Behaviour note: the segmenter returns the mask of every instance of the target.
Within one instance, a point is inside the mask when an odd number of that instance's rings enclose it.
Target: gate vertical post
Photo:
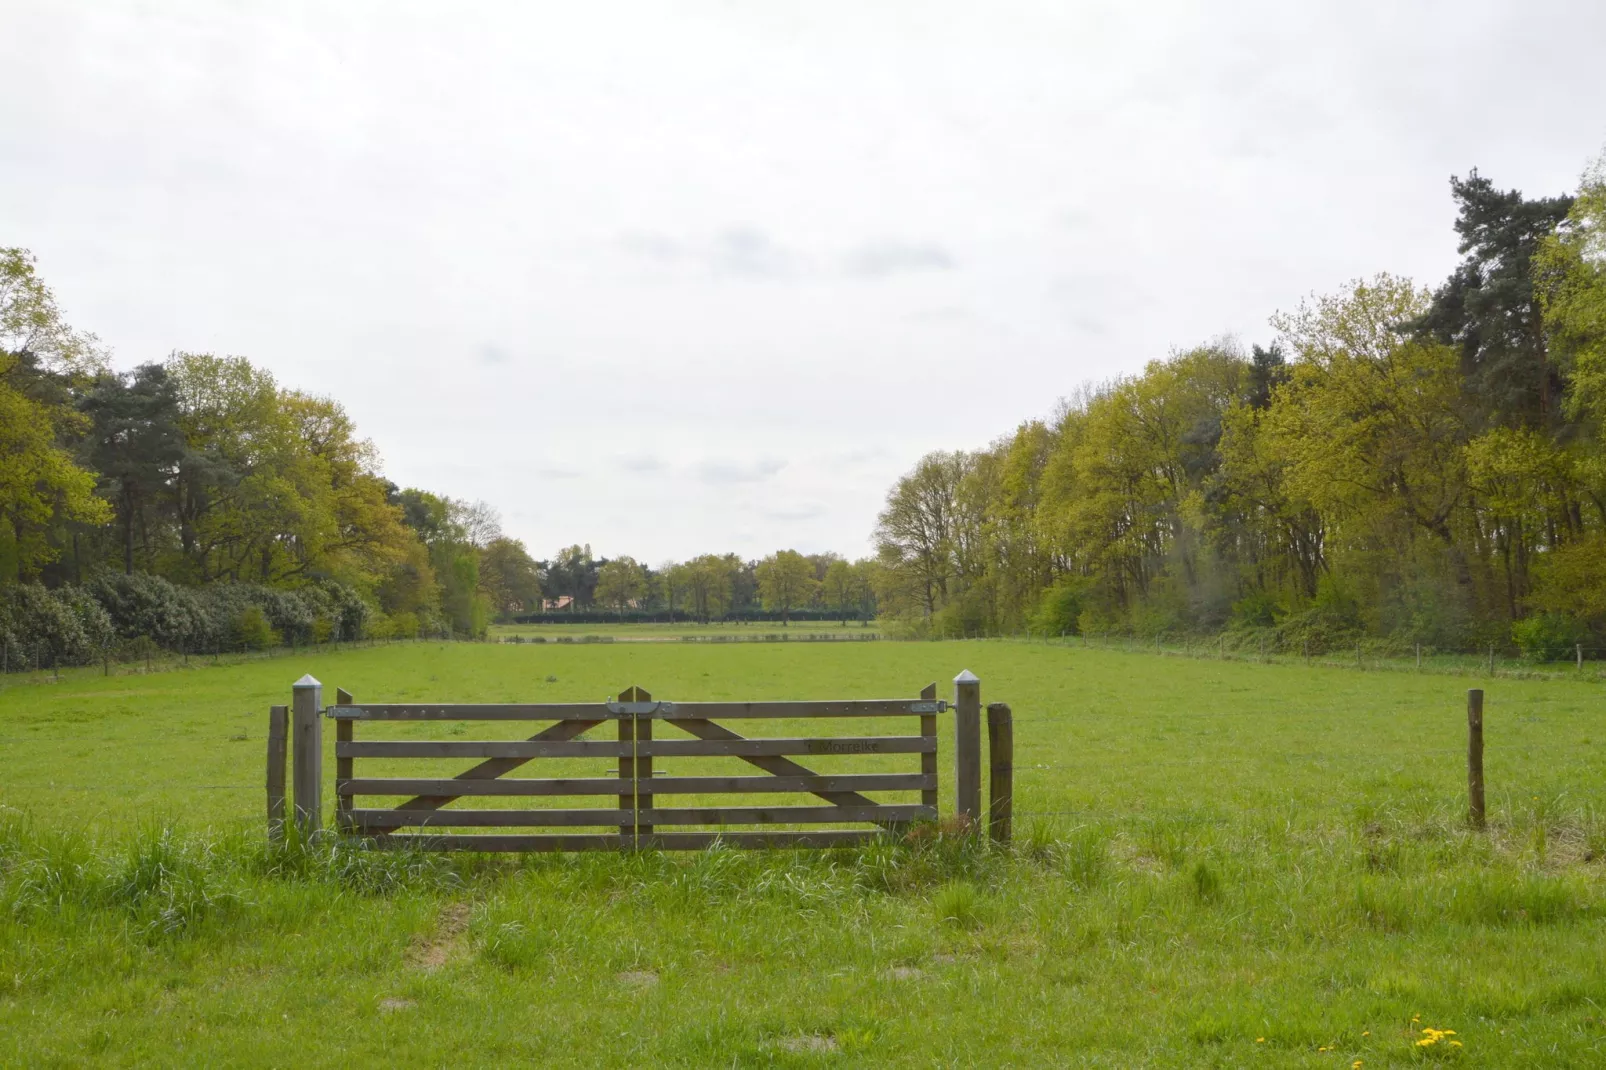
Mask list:
[[[633,717],[633,726],[636,755],[634,762],[635,818],[635,833],[638,846],[643,845],[643,836],[649,844],[653,833],[653,824],[642,821],[642,812],[651,809],[654,805],[652,792],[653,760],[650,754],[642,754],[642,743],[650,743],[653,737],[653,718],[649,716]],[[649,703],[652,699],[651,694],[637,687],[636,692],[637,701]]]
[[[322,747],[321,722],[321,683],[308,673],[293,684],[293,756],[292,760],[295,821],[302,834],[309,837],[321,828],[321,799]]]
[[[617,767],[620,789],[618,797],[618,808],[623,815],[619,824],[620,850],[628,850],[636,845],[637,831],[636,826],[635,719],[634,714],[620,710],[617,734],[618,742],[622,745]],[[635,701],[637,690],[633,685],[619,692],[618,702],[622,705]]]
[[[921,804],[931,809],[934,819],[940,817],[939,807],[937,737],[937,718],[935,713],[922,713],[920,717],[920,735],[929,741],[929,745],[932,749],[921,754],[921,772],[931,786],[921,790]],[[935,682],[927,685],[919,694],[922,701],[935,703],[937,695],[937,686]]]
[[[337,719],[335,723],[336,731],[336,829],[341,832],[348,832],[352,829],[351,812],[354,806],[354,796],[340,791],[339,785],[353,778],[354,765],[351,756],[341,754],[341,744],[352,742],[354,737],[354,721],[347,719]],[[354,697],[343,688],[336,688],[336,706],[350,706],[354,704]]]
[[[980,680],[968,670],[963,670],[955,679],[955,769],[956,815],[962,818],[967,827],[973,829],[979,826],[982,815],[981,801]]]

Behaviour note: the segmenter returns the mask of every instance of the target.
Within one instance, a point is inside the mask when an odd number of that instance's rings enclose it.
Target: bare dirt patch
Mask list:
[[[416,1005],[416,1001],[400,998],[387,998],[380,1001],[378,1008],[383,1015],[413,1009]]]
[[[616,974],[615,979],[620,983],[629,987],[640,989],[649,988],[659,983],[659,977],[656,972],[649,970],[631,970]]]
[[[466,934],[471,909],[465,903],[454,903],[443,909],[431,934],[415,936],[405,956],[410,967],[427,971],[437,970],[466,953]]]

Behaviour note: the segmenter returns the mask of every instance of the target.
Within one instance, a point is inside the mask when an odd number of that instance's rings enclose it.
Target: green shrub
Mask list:
[[[1319,581],[1316,597],[1308,608],[1285,619],[1277,630],[1277,643],[1283,649],[1292,652],[1317,655],[1353,645],[1364,632],[1359,601],[1347,587],[1329,573]]]
[[[1276,598],[1267,591],[1255,591],[1233,604],[1231,620],[1233,625],[1240,627],[1267,628],[1275,626],[1281,613],[1281,608]]]
[[[144,635],[166,649],[205,649],[213,625],[205,609],[192,591],[178,587],[160,577],[142,573],[125,574],[105,573],[88,583],[88,590],[107,612],[119,637],[129,640]]]
[[[84,664],[99,658],[111,644],[113,635],[110,619],[97,601],[81,588],[66,587],[53,591],[33,582],[13,587],[0,594],[0,638],[9,648],[7,663],[11,669]]]
[[[1574,656],[1576,645],[1584,640],[1586,633],[1584,626],[1574,618],[1561,614],[1547,613],[1529,617],[1512,625],[1512,636],[1526,660],[1539,663],[1564,660]]]
[[[1081,631],[1079,619],[1083,609],[1083,583],[1077,579],[1065,576],[1043,591],[1028,624],[1031,634],[1044,637],[1079,635]]]
[[[993,633],[992,616],[983,590],[972,588],[956,597],[934,614],[931,620],[932,638],[949,639],[958,639],[984,636]]]
[[[233,622],[232,637],[236,645],[249,650],[262,650],[275,645],[278,639],[261,608],[253,605],[238,613]]]

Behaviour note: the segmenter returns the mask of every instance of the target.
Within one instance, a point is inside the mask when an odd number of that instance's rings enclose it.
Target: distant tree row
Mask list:
[[[793,550],[781,550],[761,560],[745,560],[733,553],[702,555],[684,562],[665,562],[654,569],[626,556],[610,559],[593,559],[589,545],[563,549],[553,560],[535,563],[547,604],[559,612],[583,612],[599,608],[624,613],[660,612],[669,617],[713,621],[759,608],[780,615],[784,624],[798,610],[830,613],[842,620],[870,618],[876,613],[873,576],[876,565],[872,559],[850,562],[832,553],[805,555]],[[521,608],[506,600],[498,604],[509,613]]]
[[[1258,642],[1313,652],[1366,639],[1452,650],[1514,641],[1536,657],[1569,656],[1577,643],[1602,646],[1606,615],[1606,170],[1596,164],[1576,195],[1528,199],[1477,174],[1452,181],[1463,264],[1435,291],[1383,274],[1271,318],[1277,339],[1266,348],[1221,341],[1155,361],[1142,374],[1092,387],[983,451],[929,454],[891,489],[877,528],[882,615],[909,634],[1076,633],[1157,636],[1235,630]]]

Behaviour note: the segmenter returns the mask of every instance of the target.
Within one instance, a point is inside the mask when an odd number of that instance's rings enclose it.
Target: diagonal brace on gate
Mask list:
[[[534,759],[528,757],[518,758],[494,758],[488,759],[457,775],[454,780],[476,781],[496,779]],[[561,721],[530,737],[527,742],[559,742],[571,740],[603,722],[599,720],[566,720]],[[438,810],[463,796],[459,795],[425,795],[415,797],[400,804],[398,810]]]

